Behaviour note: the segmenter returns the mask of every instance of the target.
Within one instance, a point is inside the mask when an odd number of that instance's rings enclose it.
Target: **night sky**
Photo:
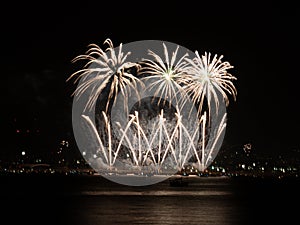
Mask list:
[[[173,42],[192,50],[197,50],[201,53],[208,52],[221,55],[235,67],[228,71],[239,79],[235,82],[238,93],[236,103],[231,96],[228,111],[228,123],[224,143],[231,145],[251,143],[256,151],[276,152],[300,149],[299,140],[300,111],[299,102],[299,55],[300,51],[299,36],[300,8],[286,2],[277,3],[269,1],[230,3],[211,1],[106,1],[93,2],[83,1],[56,4],[51,1],[39,1],[37,5],[26,1],[21,4],[14,2],[2,6],[1,21],[1,89],[2,93],[1,124],[3,134],[1,154],[14,154],[24,148],[31,148],[30,144],[19,141],[17,132],[35,132],[31,145],[46,151],[55,148],[62,139],[72,139],[72,126],[71,115],[72,99],[71,94],[77,86],[65,81],[72,73],[81,68],[82,64],[78,63],[72,64],[71,59],[85,52],[88,44],[95,43],[101,46],[105,39],[109,38],[116,44],[152,39]]]

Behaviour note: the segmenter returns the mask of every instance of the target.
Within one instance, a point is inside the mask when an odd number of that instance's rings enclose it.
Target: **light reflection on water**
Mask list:
[[[78,198],[72,208],[68,213],[72,214],[74,221],[73,225],[103,225],[122,224],[126,225],[147,224],[158,224],[163,225],[168,224],[177,225],[182,224],[197,225],[202,224],[227,225],[239,224],[240,217],[234,197],[233,193],[228,180],[215,178],[191,180],[188,187],[170,187],[168,182],[163,182],[152,186],[138,187],[129,187],[111,184],[112,185],[96,185],[92,187],[88,183],[81,192],[74,193]]]
[[[280,224],[293,224],[299,214],[297,205],[300,185],[299,180],[250,179],[224,178],[213,177],[193,179],[189,178],[189,185],[185,187],[171,187],[168,181],[149,186],[135,187],[120,185],[99,177],[88,176],[84,177],[70,176],[36,176],[18,176],[14,177],[2,177],[0,186],[1,212],[2,221],[9,221],[8,224],[71,225],[107,225],[120,224],[124,225],[151,224],[163,225],[168,224],[177,225],[181,224],[196,225],[202,224],[206,225],[213,224],[217,225],[254,224],[272,224],[271,222],[285,221]]]
[[[220,195],[218,196],[226,195],[230,195],[233,193],[226,191],[141,191],[91,191],[84,191],[79,194],[79,195],[100,196],[202,196],[204,195],[209,196]]]
[[[234,224],[238,222],[238,213],[235,206],[228,197],[220,196],[209,196],[204,196],[104,196],[93,198],[86,198],[78,209],[77,207],[76,214],[79,218],[76,221],[86,225],[93,224],[93,225],[108,224],[162,224],[160,225],[169,224],[175,225],[184,224],[196,225],[203,224],[216,224],[220,225],[227,224]]]

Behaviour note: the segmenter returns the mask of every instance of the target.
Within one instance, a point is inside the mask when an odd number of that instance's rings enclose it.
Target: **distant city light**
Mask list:
[[[63,146],[64,146],[68,147],[69,145],[68,141],[64,140],[62,140],[60,144]]]
[[[21,153],[23,157],[26,153],[24,152],[26,151],[23,151]]]
[[[252,149],[252,144],[250,143],[246,144],[243,146],[243,149],[245,153],[249,153]]]

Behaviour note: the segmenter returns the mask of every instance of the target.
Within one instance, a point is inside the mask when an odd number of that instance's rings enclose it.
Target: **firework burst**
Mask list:
[[[138,83],[142,83],[133,74],[126,72],[126,69],[133,67],[139,68],[139,64],[126,61],[131,52],[124,53],[122,50],[122,43],[120,44],[118,52],[115,51],[112,41],[110,39],[106,39],[103,44],[108,44],[109,47],[104,51],[96,44],[90,44],[88,50],[85,55],[80,55],[74,58],[71,62],[75,62],[79,60],[88,60],[83,69],[80,70],[72,74],[67,80],[77,76],[74,83],[81,79],[81,81],[74,93],[75,96],[79,97],[89,89],[91,92],[87,103],[85,109],[91,109],[95,104],[99,96],[105,88],[106,86],[110,84],[110,88],[108,96],[108,100],[106,106],[106,112],[112,99],[115,103],[119,90],[123,96],[125,100],[127,100],[131,88],[137,92],[137,88]],[[126,101],[124,102],[124,107],[128,105]],[[127,90],[126,86],[132,87]]]
[[[205,53],[201,58],[196,50],[196,56],[193,60],[186,58],[186,60],[190,66],[186,67],[188,75],[187,77],[187,81],[185,84],[184,88],[190,95],[194,104],[197,103],[199,104],[198,112],[200,113],[202,109],[203,103],[206,96],[207,100],[209,109],[212,99],[218,109],[219,103],[217,92],[220,92],[225,101],[227,107],[229,100],[226,92],[233,96],[234,100],[236,100],[237,91],[232,82],[232,81],[237,79],[226,71],[234,67],[228,62],[222,62],[223,55],[218,58],[216,54],[211,60],[211,53]]]
[[[164,60],[158,55],[149,49],[147,53],[155,59],[153,60],[146,59],[143,63],[143,67],[140,74],[149,74],[150,76],[145,77],[146,80],[152,80],[149,86],[149,90],[156,89],[153,96],[159,98],[158,103],[159,105],[162,99],[164,105],[168,99],[170,106],[174,98],[176,106],[180,99],[177,98],[177,94],[179,94],[179,98],[183,98],[187,95],[185,91],[180,84],[183,83],[185,67],[188,65],[185,60],[188,55],[187,53],[177,60],[177,55],[179,47],[178,45],[175,51],[176,52],[172,52],[172,56],[170,57],[166,46],[163,42],[164,54]]]

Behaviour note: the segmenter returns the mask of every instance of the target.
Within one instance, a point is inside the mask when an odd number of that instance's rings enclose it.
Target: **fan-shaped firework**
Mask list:
[[[237,79],[226,71],[234,67],[228,62],[222,62],[223,55],[218,58],[216,54],[211,61],[211,53],[205,53],[201,58],[196,50],[196,57],[192,60],[187,58],[186,60],[189,64],[186,70],[189,75],[187,77],[187,81],[184,88],[191,96],[194,103],[198,103],[199,105],[198,111],[201,112],[205,96],[207,99],[209,109],[211,102],[213,99],[218,109],[219,102],[217,94],[217,90],[221,93],[225,101],[227,106],[229,102],[226,92],[227,92],[233,96],[235,101],[237,92],[231,80]]]
[[[161,101],[161,99],[164,99],[163,105],[168,100],[170,105],[174,98],[176,104],[178,104],[177,94],[179,94],[179,98],[183,98],[186,97],[186,93],[180,85],[182,83],[185,76],[185,68],[188,64],[185,60],[188,55],[187,53],[177,60],[176,59],[179,47],[178,45],[175,51],[176,52],[172,52],[172,56],[170,57],[166,46],[163,42],[164,54],[164,60],[158,55],[152,51],[148,49],[148,54],[154,58],[154,61],[147,59],[142,63],[146,66],[140,72],[151,75],[143,78],[147,80],[151,79],[148,89],[156,89],[153,97],[159,98],[158,105]]]
[[[126,53],[122,52],[122,42],[120,45],[117,54],[110,39],[106,39],[104,43],[109,46],[104,52],[98,45],[94,44],[89,45],[89,49],[86,53],[86,55],[80,55],[73,59],[73,63],[79,60],[88,60],[84,68],[72,74],[68,79],[68,80],[75,76],[79,75],[78,76],[75,81],[76,82],[81,78],[81,82],[77,88],[74,92],[75,96],[80,96],[89,89],[91,91],[90,96],[87,103],[86,108],[90,108],[94,106],[99,96],[108,84],[111,84],[109,92],[106,107],[106,112],[112,98],[114,103],[118,93],[120,91],[126,100],[129,94],[126,85],[130,86],[134,90],[136,90],[136,86],[140,81],[135,76],[130,73],[126,72],[125,70],[131,67],[135,67],[139,68],[138,64],[125,61],[130,53],[131,52]],[[124,106],[127,104],[124,102]]]

